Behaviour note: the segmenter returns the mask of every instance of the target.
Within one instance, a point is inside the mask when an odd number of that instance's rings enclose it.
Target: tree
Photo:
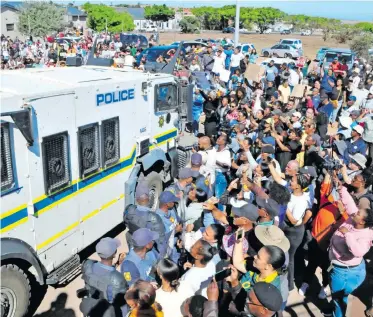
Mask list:
[[[179,23],[182,33],[198,33],[200,28],[200,23],[198,19],[196,17],[192,16],[187,16],[182,19],[181,19]]]
[[[83,5],[83,9],[88,13],[88,19],[87,23],[89,27],[96,31],[103,31],[107,28],[109,32],[117,33],[123,31],[132,31],[134,28],[134,23],[132,18],[130,14],[126,12],[117,12],[114,8],[101,4],[93,4],[87,3]]]
[[[352,25],[346,24],[341,24],[339,28],[335,30],[335,32],[332,36],[337,42],[341,44],[346,43],[349,41],[353,40],[358,33],[360,31],[357,29]]]
[[[43,37],[57,31],[61,30],[65,25],[63,19],[64,13],[64,9],[58,7],[52,4],[45,2],[30,2],[25,8],[21,10],[18,19],[18,28],[23,34],[27,34],[36,37]]]
[[[165,5],[154,5],[145,7],[145,18],[149,20],[166,22],[169,20],[174,18],[175,14],[175,12],[164,4]]]
[[[373,33],[373,23],[365,22],[361,22],[356,24],[355,23],[354,27],[359,30],[366,32],[368,32]]]
[[[352,50],[360,57],[364,58],[368,60],[372,58],[369,54],[369,49],[373,47],[373,34],[366,34],[354,38],[354,39],[350,45],[351,50]]]
[[[322,30],[323,36],[322,36],[324,41],[326,41],[337,31],[335,30],[339,30],[341,26],[341,21],[336,19],[320,18],[319,19],[319,28],[323,29]]]
[[[256,24],[260,32],[260,33],[264,33],[265,30],[269,29],[271,25],[272,25],[277,21],[285,17],[285,13],[277,9],[267,7],[265,8],[255,8],[251,9],[250,13],[247,18],[248,22],[251,22]]]

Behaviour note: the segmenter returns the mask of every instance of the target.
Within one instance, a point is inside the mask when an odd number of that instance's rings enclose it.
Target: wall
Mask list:
[[[77,16],[65,15],[64,19],[65,21],[66,22],[70,24],[71,23],[72,23],[74,27],[79,28],[83,27],[85,30],[86,26],[86,22],[87,18],[86,16]]]
[[[10,36],[11,39],[15,39],[16,35],[20,39],[25,39],[25,36],[18,31],[18,25],[17,27],[18,19],[18,11],[10,9],[11,8],[2,7],[1,10],[1,34],[3,34],[6,36]],[[14,24],[14,30],[12,31],[7,31],[7,27],[5,26],[8,24]]]

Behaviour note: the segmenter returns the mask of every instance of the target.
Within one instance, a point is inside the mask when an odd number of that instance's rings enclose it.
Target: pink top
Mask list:
[[[344,227],[348,229],[348,233],[344,234],[337,230],[332,237],[329,252],[329,257],[331,261],[336,260],[342,264],[342,265],[351,266],[359,265],[362,261],[364,256],[369,250],[372,245],[373,237],[373,230],[369,228],[359,229],[354,229],[353,224],[351,217],[340,227]]]
[[[237,120],[238,118],[238,112],[239,111],[236,110],[232,111],[233,112],[227,114],[226,117],[226,119],[231,121],[232,120]]]

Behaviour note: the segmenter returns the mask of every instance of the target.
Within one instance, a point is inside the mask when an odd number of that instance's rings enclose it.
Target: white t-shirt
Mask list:
[[[207,178],[208,177],[210,177],[210,184],[214,184],[215,183],[215,179],[216,159],[216,153],[217,153],[215,148],[211,148],[213,149],[200,151],[197,153],[200,153],[202,157],[202,164],[203,164],[200,169],[200,173]]]
[[[296,71],[292,70],[290,70],[290,75],[288,80],[289,84],[289,85],[294,86],[298,84],[299,84],[300,77],[298,73]]]
[[[221,162],[219,163],[227,164],[230,168],[231,164],[231,157],[230,152],[228,148],[225,148],[225,149],[219,152],[218,150],[216,153],[216,161]],[[222,167],[218,165],[216,165],[216,171],[225,172],[227,172],[229,168]]]
[[[126,55],[124,58],[124,65],[128,67],[133,67],[133,65],[135,61],[134,57],[131,55]]]
[[[237,53],[239,54],[232,54],[231,59],[231,67],[238,67],[240,66],[240,62],[244,57],[242,53]]]
[[[292,194],[289,202],[287,206],[287,209],[291,212],[293,217],[297,220],[296,226],[300,225],[304,216],[306,210],[307,210],[309,203],[309,199],[305,193],[301,196],[296,196]]]
[[[158,303],[162,306],[162,310],[164,314],[164,317],[182,317],[181,311],[180,306],[181,308],[182,304],[188,297],[184,294],[178,290],[179,291],[166,292],[160,288],[156,291],[156,302]]]
[[[190,269],[180,278],[180,282],[179,291],[187,296],[187,298],[196,294],[199,294],[207,298],[207,288],[212,279],[216,272],[216,268],[214,263],[211,261],[203,268],[199,268],[194,266]]]

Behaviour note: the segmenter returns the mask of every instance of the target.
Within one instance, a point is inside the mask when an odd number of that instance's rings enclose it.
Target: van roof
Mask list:
[[[286,41],[284,40],[289,41],[302,41],[300,39],[290,38],[283,38],[285,39],[281,39],[281,41]]]
[[[326,52],[326,53],[331,52],[349,53],[353,54],[352,53],[354,52],[350,49],[344,48],[328,48]]]
[[[80,67],[46,68],[44,69],[30,69],[3,71],[1,77],[2,84],[0,90],[0,94],[1,98],[8,98],[10,95],[29,96],[44,94],[68,90],[74,90],[78,87],[85,87],[104,83],[107,84],[113,83],[113,84],[143,80],[154,77],[159,78],[171,77],[167,74],[148,74],[141,71],[131,70],[133,71],[126,71],[121,69],[92,66],[82,66]]]

